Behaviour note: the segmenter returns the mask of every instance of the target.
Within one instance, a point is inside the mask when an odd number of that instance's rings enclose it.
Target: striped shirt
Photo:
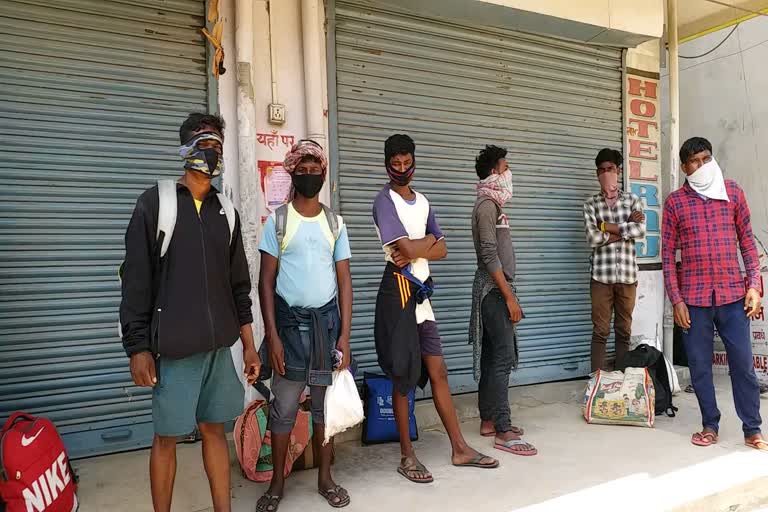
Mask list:
[[[608,205],[602,193],[596,194],[586,201],[583,208],[585,221],[586,239],[593,251],[591,258],[591,275],[593,280],[606,284],[633,284],[637,282],[637,267],[635,243],[635,239],[644,238],[646,231],[645,223],[639,223],[629,222],[629,218],[633,211],[642,211],[642,202],[638,196],[629,192],[621,191],[616,205],[612,208]],[[613,243],[609,243],[610,233],[600,231],[601,222],[618,225],[621,235],[621,239]]]

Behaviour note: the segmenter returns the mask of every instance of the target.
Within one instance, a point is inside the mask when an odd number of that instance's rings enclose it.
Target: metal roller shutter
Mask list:
[[[207,110],[206,48],[199,29],[204,25],[204,0],[130,1],[50,0],[4,0],[0,6],[0,116],[3,141],[0,204],[0,419],[19,409],[51,418],[58,426],[73,457],[147,446],[152,438],[150,391],[134,387],[116,330],[120,294],[116,271],[124,252],[123,235],[136,198],[159,177],[179,175],[177,129],[188,112]]]
[[[517,285],[526,318],[520,325],[521,369],[513,376],[514,382],[536,382],[585,375],[589,370],[590,337],[589,252],[584,239],[582,203],[596,188],[593,157],[601,147],[622,148],[621,51],[488,27],[472,26],[349,1],[336,1],[335,32],[338,163],[338,206],[349,227],[353,253],[352,268],[355,291],[353,330],[354,350],[364,369],[376,369],[373,330],[375,297],[383,266],[382,254],[371,222],[371,202],[386,180],[383,164],[383,141],[394,132],[409,133],[417,142],[417,167],[414,186],[429,197],[447,237],[449,257],[431,266],[438,286],[434,302],[453,390],[460,391],[476,388],[471,376],[472,358],[467,334],[475,262],[470,219],[475,196],[474,156],[487,142],[508,147],[508,159],[514,175],[515,195],[508,209],[518,256]]]

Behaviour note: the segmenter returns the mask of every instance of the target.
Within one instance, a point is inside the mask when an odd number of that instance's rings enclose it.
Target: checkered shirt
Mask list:
[[[605,284],[633,284],[637,282],[637,268],[635,240],[645,236],[646,228],[645,223],[639,223],[629,222],[629,218],[633,211],[642,211],[642,203],[637,195],[622,191],[614,208],[609,207],[602,193],[596,194],[586,201],[583,206],[587,241],[593,249],[591,260],[591,271],[592,279]],[[621,240],[609,244],[609,233],[599,231],[602,222],[619,225]]]
[[[667,198],[664,206],[662,224],[662,261],[666,291],[673,305],[683,301],[688,305],[702,307],[728,304],[742,299],[746,294],[737,249],[740,248],[747,276],[747,287],[760,290],[760,270],[759,257],[750,222],[750,212],[743,190],[734,180],[725,180],[726,189],[730,202],[705,198],[696,193],[687,182]],[[675,254],[677,248],[681,249],[682,263],[679,275],[676,271]]]

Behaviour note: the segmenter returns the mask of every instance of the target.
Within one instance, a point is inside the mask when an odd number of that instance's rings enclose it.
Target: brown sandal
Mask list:
[[[256,512],[277,512],[279,506],[283,496],[274,496],[266,492],[257,502],[256,507]]]
[[[351,501],[350,497],[346,489],[336,484],[334,487],[324,490],[319,489],[318,492],[327,502],[332,508],[343,508],[349,505]]]
[[[424,484],[433,482],[434,478],[424,465],[414,456],[403,457],[400,465],[397,470],[397,472],[410,481],[416,483]],[[418,474],[428,475],[426,478],[419,478],[413,475]]]
[[[752,440],[750,439],[745,439],[745,445],[751,448],[764,452],[768,452],[768,442],[761,438]]]
[[[718,440],[717,434],[713,432],[704,431],[694,433],[691,440],[692,444],[703,447],[707,447],[712,445],[717,444]]]
[[[497,469],[500,465],[499,461],[493,458],[478,452],[476,456],[468,462],[462,463],[453,463],[453,466],[458,467],[467,467],[483,469]],[[485,463],[482,461],[490,461]]]

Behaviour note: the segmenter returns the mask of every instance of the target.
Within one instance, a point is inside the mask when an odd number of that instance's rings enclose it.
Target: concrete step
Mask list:
[[[768,477],[761,477],[732,487],[722,491],[671,509],[669,512],[756,512],[768,505]]]
[[[470,394],[455,397],[459,415],[467,421],[461,427],[468,444],[502,459],[501,467],[495,471],[457,469],[451,465],[449,439],[442,433],[431,402],[420,402],[417,409],[422,434],[416,445],[420,458],[436,476],[436,482],[428,486],[409,485],[395,470],[400,457],[397,443],[360,448],[359,431],[350,433],[349,442],[338,444],[335,476],[355,495],[348,512],[377,512],[381,510],[418,510],[422,512],[442,512],[467,509],[467,504],[482,504],[482,508],[493,512],[632,511],[756,512],[768,504],[768,454],[745,448],[739,419],[734,410],[729,378],[716,375],[715,386],[722,414],[720,443],[707,449],[691,445],[690,434],[700,428],[700,416],[696,397],[682,392],[674,401],[680,409],[676,418],[659,416],[653,429],[621,426],[587,425],[582,417],[580,404],[585,386],[585,380],[514,388],[510,390],[513,420],[526,429],[526,438],[540,450],[536,457],[517,457],[492,450],[492,441],[479,436],[475,405],[477,396]],[[147,450],[74,461],[80,476],[81,512],[150,512]],[[210,496],[198,445],[179,445],[175,503],[177,511],[210,511]],[[290,494],[280,508],[286,512],[316,510],[326,506],[316,494],[316,471],[297,471],[291,475]],[[249,512],[267,486],[243,480],[238,469],[232,469],[233,512]]]

